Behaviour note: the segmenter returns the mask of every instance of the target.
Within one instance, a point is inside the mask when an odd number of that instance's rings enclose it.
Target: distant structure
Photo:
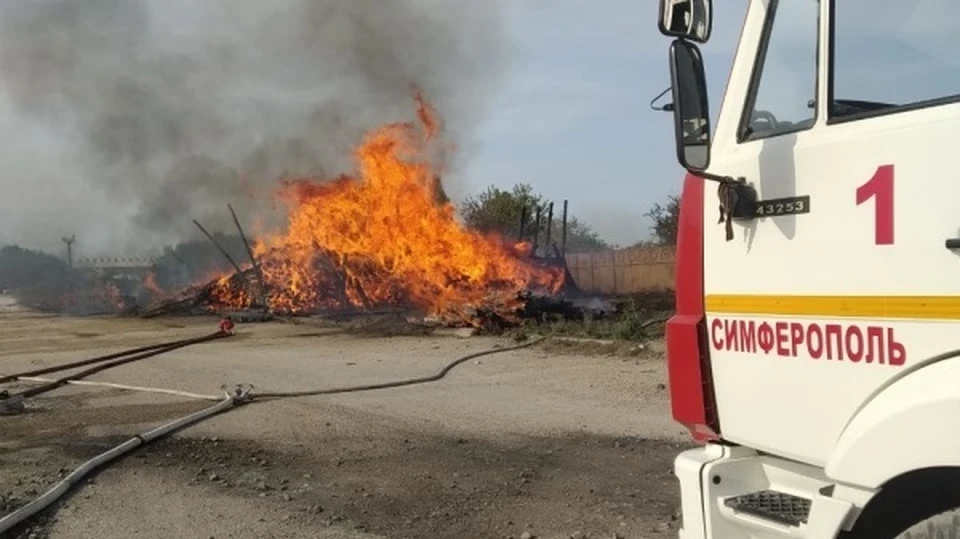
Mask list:
[[[79,269],[112,270],[147,270],[155,264],[158,259],[154,257],[142,256],[140,257],[93,257],[79,258],[74,261],[75,267]]]
[[[61,238],[64,243],[65,243],[66,247],[67,256],[68,268],[73,269],[73,257],[72,248],[73,244],[76,240],[75,234],[70,236]]]
[[[74,267],[80,271],[92,273],[111,280],[131,280],[139,283],[149,274],[157,260],[155,257],[143,256],[135,256],[131,257],[94,257],[78,258],[74,260]]]

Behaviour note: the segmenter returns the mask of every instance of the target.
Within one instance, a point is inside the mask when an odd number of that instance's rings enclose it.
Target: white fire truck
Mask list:
[[[660,0],[660,32],[669,37],[673,111],[679,161],[688,172],[682,188],[677,255],[677,311],[667,330],[670,392],[674,419],[688,428],[700,446],[679,455],[674,463],[682,497],[681,539],[960,537],[960,444],[960,174],[949,172],[951,152],[960,151],[960,6],[959,0],[750,0],[718,116],[711,121],[701,47],[711,36],[714,12],[711,0]]]

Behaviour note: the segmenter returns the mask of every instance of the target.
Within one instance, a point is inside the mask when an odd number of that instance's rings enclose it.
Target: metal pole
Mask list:
[[[239,266],[234,260],[227,252],[213,237],[195,218],[193,222],[208,239],[234,267],[238,273],[243,273]]]
[[[522,241],[525,237],[525,232],[528,215],[528,206],[524,205],[521,210],[520,224],[519,231],[519,237],[518,239]]]
[[[72,293],[74,288],[74,271],[72,251],[72,245],[75,241],[75,234],[68,237],[62,237],[62,241],[66,244],[68,268],[66,279],[66,284],[68,292]]]
[[[535,257],[536,255],[539,243],[539,236],[541,224],[541,208],[538,206],[536,209],[536,213],[534,229],[533,246],[533,253]]]
[[[239,234],[242,240],[255,272],[259,283],[258,288],[259,303],[264,303],[265,297],[265,282],[262,270],[255,257],[251,247],[232,205],[228,203],[227,205]]]
[[[566,255],[567,229],[568,202],[565,198],[563,205],[562,229],[561,248],[561,252]]]
[[[545,245],[548,249],[551,244],[552,229],[553,219],[553,211],[554,203],[550,202],[548,209],[547,221],[546,226],[546,234]]]
[[[75,235],[71,235],[70,237],[63,237],[62,240],[66,245],[67,251],[67,257],[68,267],[72,272],[73,268],[72,245],[75,241]]]

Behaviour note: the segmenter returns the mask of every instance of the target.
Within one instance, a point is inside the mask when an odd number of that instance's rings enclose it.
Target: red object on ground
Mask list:
[[[234,325],[233,321],[228,317],[224,318],[220,321],[219,327],[220,331],[225,333],[232,334],[233,333]]]

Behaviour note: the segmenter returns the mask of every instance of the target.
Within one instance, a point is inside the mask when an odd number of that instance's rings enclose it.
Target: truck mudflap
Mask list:
[[[712,443],[683,452],[675,459],[674,472],[680,483],[682,522],[679,539],[771,539],[781,537],[819,539],[833,538],[852,523],[858,511],[873,494],[869,492],[837,486],[825,476],[822,469],[759,454],[754,450]]]

